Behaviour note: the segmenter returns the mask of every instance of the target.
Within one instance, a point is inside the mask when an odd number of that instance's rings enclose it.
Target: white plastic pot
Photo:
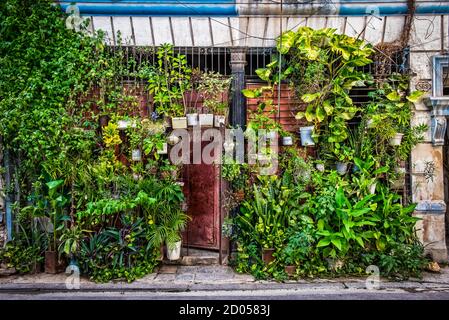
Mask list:
[[[341,162],[337,162],[336,164],[336,168],[337,172],[341,175],[343,175],[347,172],[348,164],[346,163]]]
[[[287,146],[289,146],[293,145],[293,140],[291,136],[286,136],[288,137],[282,137],[282,145]]]
[[[390,145],[393,146],[397,146],[401,144],[402,139],[404,135],[405,134],[400,133],[396,133],[394,137],[390,139]]]
[[[272,140],[276,139],[277,135],[277,132],[275,131],[268,131],[266,134],[266,138]]]
[[[212,114],[199,114],[199,122],[200,126],[204,126],[205,127],[209,126],[212,127],[214,123],[214,115]]]
[[[180,138],[178,136],[174,135],[170,135],[168,138],[168,142],[170,145],[174,145],[178,143],[180,140]]]
[[[172,128],[175,129],[183,129],[187,128],[187,118],[185,117],[173,117],[172,120]]]
[[[373,119],[368,119],[366,123],[366,127],[368,128],[372,128],[374,127],[374,123]]]
[[[198,114],[196,113],[190,113],[192,114],[187,114],[187,125],[190,126],[194,126],[198,125]]]
[[[132,150],[132,161],[141,161],[141,150],[139,149],[136,149]]]
[[[131,121],[129,120],[118,120],[117,125],[119,130],[123,130],[129,127],[131,123]]]
[[[168,145],[167,143],[163,143],[162,149],[158,149],[157,152],[159,154],[167,154],[168,150]]]
[[[215,115],[214,120],[214,126],[216,127],[220,127],[221,125],[225,125],[226,119],[227,118],[223,115]]]
[[[315,143],[312,138],[312,133],[314,128],[313,126],[310,126],[306,127],[301,127],[300,129],[301,145],[304,146],[308,146],[315,145]]]
[[[223,145],[225,152],[230,153],[228,152],[232,152],[235,146],[234,142],[230,141],[225,141]]]
[[[166,243],[167,249],[167,256],[168,260],[178,260],[180,259],[181,251],[181,247],[182,241],[178,241],[178,242],[171,244],[173,243]]]

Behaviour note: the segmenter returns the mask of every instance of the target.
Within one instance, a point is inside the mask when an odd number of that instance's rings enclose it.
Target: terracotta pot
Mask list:
[[[276,249],[270,248],[268,249],[263,249],[262,252],[262,259],[265,264],[267,264],[273,261],[274,259],[273,254],[275,250]]]
[[[65,269],[65,265],[64,261],[59,261],[58,257],[58,253],[55,251],[46,251],[45,254],[45,273],[54,274],[63,272]]]
[[[289,265],[285,266],[285,271],[290,277],[294,275],[296,271],[296,266],[294,265]]]

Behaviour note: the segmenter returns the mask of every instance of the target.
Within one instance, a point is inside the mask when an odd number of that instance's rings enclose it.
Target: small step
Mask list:
[[[218,256],[193,256],[189,255],[191,256],[184,256],[182,257],[178,260],[172,260],[164,259],[161,263],[168,265],[183,265],[187,266],[204,265],[218,265],[219,261]]]
[[[172,265],[182,265],[186,266],[205,265],[219,265],[219,256],[218,252],[209,250],[189,248],[187,251],[187,248],[182,248],[182,257],[178,260],[173,261],[166,259],[163,260],[163,264]]]

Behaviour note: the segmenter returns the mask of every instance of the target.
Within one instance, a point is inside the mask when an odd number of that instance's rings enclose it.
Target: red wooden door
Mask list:
[[[219,195],[219,169],[216,165],[202,163],[200,164],[193,164],[185,165],[184,170],[184,191],[188,204],[188,214],[191,218],[187,228],[183,235],[183,241],[187,246],[194,247],[212,249],[219,249],[220,224]],[[203,142],[202,147],[208,144],[210,142]]]

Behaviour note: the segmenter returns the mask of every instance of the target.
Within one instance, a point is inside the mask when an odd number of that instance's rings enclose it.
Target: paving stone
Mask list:
[[[161,274],[158,274],[154,280],[155,281],[159,282],[163,282],[174,281],[176,277],[176,274],[172,273],[168,274],[169,273],[165,273]]]
[[[179,274],[188,273],[194,273],[198,272],[198,270],[202,267],[194,266],[179,266],[177,270],[178,275]]]
[[[195,274],[191,273],[183,273],[181,274],[177,274],[175,278],[175,282],[189,282],[194,281],[195,277]]]
[[[140,283],[148,283],[153,282],[157,275],[157,273],[153,273],[149,274],[139,279],[136,279],[135,282]]]
[[[233,281],[234,279],[233,275],[228,274],[212,273],[204,273],[200,272],[195,275],[195,282],[197,281],[201,281],[201,282],[205,281],[207,282],[209,281],[214,282],[229,281]]]
[[[234,274],[234,271],[230,267],[218,265],[213,265],[215,266],[203,266],[199,268],[198,269],[198,273],[215,273],[230,274]]]
[[[234,276],[234,280],[237,282],[254,282],[255,280],[255,278],[253,276],[245,274],[235,274]]]
[[[163,265],[158,271],[158,273],[167,274],[173,274],[177,272],[177,268],[179,268],[175,265]]]

